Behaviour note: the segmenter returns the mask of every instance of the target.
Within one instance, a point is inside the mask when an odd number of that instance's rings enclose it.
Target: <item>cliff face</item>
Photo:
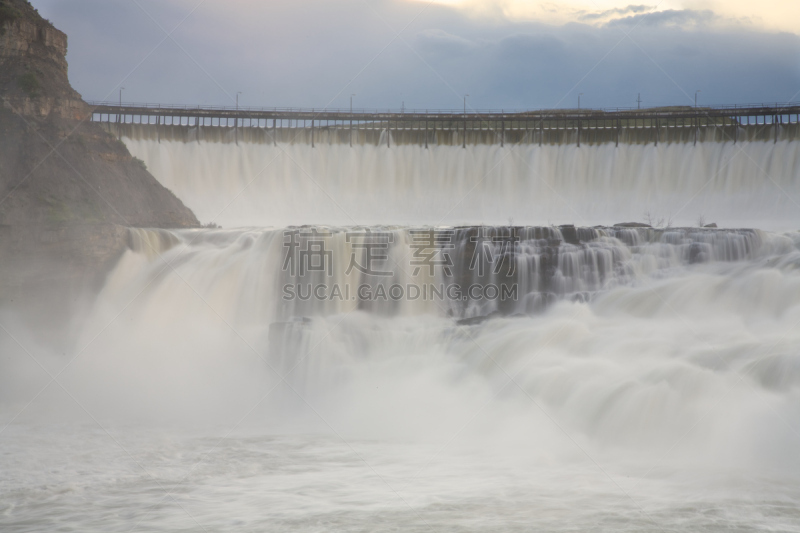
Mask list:
[[[126,232],[121,226],[154,227],[191,227],[200,225],[195,216],[182,202],[150,175],[140,161],[133,159],[124,145],[96,124],[86,121],[91,111],[68,81],[66,56],[67,36],[48,23],[26,0],[0,0],[0,307],[16,295],[15,303],[29,290],[48,285],[72,292],[97,283],[127,245]]]
[[[134,226],[169,227],[194,227],[199,223],[189,209],[151,176],[140,162],[134,160],[123,145],[97,125],[86,121],[91,110],[68,83],[66,57],[67,37],[39,15],[25,0],[0,0],[0,99],[0,225],[111,223]]]
[[[67,47],[67,36],[42,19],[26,2],[13,0],[0,0],[0,84],[3,90],[4,106],[15,109],[27,116],[47,117],[52,114],[65,119],[81,119],[87,116],[88,108],[68,82],[66,57]]]

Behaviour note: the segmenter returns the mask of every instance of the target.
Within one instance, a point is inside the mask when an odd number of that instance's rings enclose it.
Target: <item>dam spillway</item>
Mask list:
[[[209,505],[246,486],[259,496],[250,525],[315,532],[322,522],[351,532],[374,528],[378,509],[387,509],[393,524],[411,530],[422,516],[443,530],[455,523],[483,524],[485,508],[537,530],[569,531],[623,523],[640,531],[659,531],[625,496],[632,493],[661,521],[692,530],[796,530],[799,477],[795,434],[785,424],[799,413],[800,234],[798,230],[798,147],[788,123],[765,136],[720,140],[718,131],[674,142],[535,143],[483,142],[465,145],[451,132],[450,141],[425,144],[390,133],[390,141],[349,138],[342,128],[326,142],[306,128],[273,143],[264,128],[201,127],[199,137],[187,126],[106,123],[151,172],[200,216],[226,227],[177,230],[129,228],[127,248],[107,278],[79,332],[82,353],[62,379],[98,417],[126,422],[125,442],[160,470],[164,457],[185,457],[187,504],[214,528],[229,529],[231,515],[246,512],[247,497],[221,507]],[[180,512],[163,504],[159,483],[175,479],[171,467],[152,480],[130,470],[128,455],[108,462],[107,438],[76,431],[67,443],[62,424],[45,429],[10,426],[4,440],[13,495],[0,523],[23,529],[45,509],[50,524],[59,524],[65,509],[84,509],[87,499],[155,510],[141,521],[151,529],[184,521]],[[361,484],[376,477],[353,452],[353,446],[378,468],[416,475],[430,463],[432,472],[402,488],[420,512],[386,499],[386,486]],[[18,353],[6,373],[8,390],[38,374],[29,354]],[[179,428],[168,446],[147,437],[145,420]],[[324,270],[312,270],[302,259],[320,239]],[[40,410],[48,413],[69,403],[55,395],[38,400]],[[370,239],[387,241],[368,275]],[[438,260],[448,250],[453,260],[417,270],[419,256]],[[211,440],[199,439],[193,425],[224,428]],[[614,221],[646,219],[655,227],[610,226]],[[77,527],[92,531],[95,516],[81,512]],[[513,291],[506,300],[488,291],[506,285]],[[44,455],[57,461],[43,474],[39,459]],[[63,353],[44,354],[48,366],[63,360]],[[64,454],[76,472],[61,476]],[[467,299],[446,289],[454,285],[467,289]],[[4,336],[0,348],[14,354],[12,341]],[[724,227],[697,228],[701,218]],[[88,480],[85,489],[73,490],[74,479]],[[415,248],[426,234],[435,246]],[[231,435],[231,421],[247,425]],[[690,506],[686,494],[702,494]]]
[[[780,105],[628,110],[428,112],[101,105],[81,124],[86,108],[68,85],[65,37],[40,18],[30,3],[64,18],[70,9],[43,0],[0,0],[0,532],[800,532],[800,106]],[[573,14],[562,30],[534,21],[484,24],[434,8],[407,25],[410,50],[435,66],[444,59],[450,78],[506,102],[515,86],[507,77],[520,57],[526,66],[519,72],[532,99],[570,81],[572,67],[545,78],[540,70],[571,56],[577,68],[602,50],[606,31],[632,32],[641,23],[642,44],[685,77],[709,65],[697,83],[707,94],[780,94],[796,72],[779,65],[780,54],[800,44],[713,11],[651,9],[647,5]],[[363,31],[393,40],[402,53],[401,38],[333,1],[287,9],[289,2],[210,2],[196,5],[123,82],[138,93],[211,94],[223,85],[191,84],[193,67],[174,61],[174,46],[181,40],[207,71],[255,96],[261,72],[273,96],[290,87],[295,99],[323,93],[375,44]],[[174,18],[183,6],[87,9],[73,1],[79,50],[106,48],[95,54],[97,74],[80,73],[89,92],[115,75],[156,30],[141,16],[155,8],[157,26]],[[352,89],[389,98],[410,81],[429,102],[438,96],[422,69],[401,76],[411,65],[392,45]],[[593,97],[612,98],[606,87],[629,85],[620,66],[646,86],[657,80],[625,50],[573,89],[590,83]],[[330,56],[334,72],[310,87],[280,65],[309,72]],[[402,22],[402,2],[369,3]],[[238,46],[229,22],[251,41]],[[469,67],[468,80],[450,76]]]
[[[161,126],[159,135],[154,125],[112,124],[132,154],[141,160],[162,184],[177,194],[204,223],[213,222],[227,227],[262,225],[321,224],[357,225],[362,224],[515,224],[544,225],[572,223],[589,226],[634,221],[693,226],[700,219],[730,227],[792,228],[800,203],[800,143],[788,138],[758,140],[742,133],[738,143],[717,141],[690,142],[577,144],[485,143],[468,144],[465,150],[458,142],[440,143],[397,142],[401,137],[392,132],[393,144],[372,143],[362,131],[351,147],[347,142],[347,130],[329,133],[344,142],[310,142],[310,131],[284,130],[287,139],[273,144],[266,129],[203,128],[198,141],[187,126]],[[709,128],[707,136],[719,136]]]

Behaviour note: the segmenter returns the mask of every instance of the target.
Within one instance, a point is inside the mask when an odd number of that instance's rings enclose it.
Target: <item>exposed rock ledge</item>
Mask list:
[[[69,84],[66,59],[67,36],[52,26],[26,0],[0,0],[0,310],[13,302],[15,308],[23,295],[39,295],[46,304],[58,292],[69,295],[94,286],[127,245],[126,233],[121,227],[192,227],[200,225],[193,213],[173,194],[159,183],[140,162],[132,157],[124,145],[97,125],[87,121],[91,109]]]

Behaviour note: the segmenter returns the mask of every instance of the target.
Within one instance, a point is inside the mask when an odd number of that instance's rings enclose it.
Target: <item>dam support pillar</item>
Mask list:
[[[774,143],[777,144],[778,140],[779,133],[778,122],[778,115],[776,115],[773,119],[773,125],[775,132],[774,139]]]
[[[659,138],[659,121],[657,117],[655,120],[655,144],[656,148],[658,146]]]
[[[539,130],[539,134],[540,132],[539,139],[539,144],[540,148],[543,144],[544,122],[543,116],[541,119],[540,117]]]

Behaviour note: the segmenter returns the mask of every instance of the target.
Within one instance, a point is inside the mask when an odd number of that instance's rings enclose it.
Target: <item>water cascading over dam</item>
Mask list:
[[[663,220],[674,225],[695,225],[699,218],[728,227],[792,228],[800,202],[800,142],[793,140],[797,124],[782,129],[773,140],[771,126],[745,126],[734,143],[732,130],[710,128],[700,131],[700,142],[692,142],[692,128],[674,132],[672,140],[653,143],[651,130],[626,130],[617,146],[610,135],[603,142],[575,144],[571,132],[560,132],[565,141],[539,144],[527,142],[524,132],[518,132],[518,142],[499,143],[495,132],[475,132],[465,149],[457,139],[459,132],[438,132],[438,142],[425,146],[419,131],[374,132],[377,138],[353,132],[353,147],[348,144],[349,131],[316,132],[317,140],[312,148],[309,129],[284,128],[274,143],[271,130],[255,128],[202,128],[110,123],[110,127],[161,182],[176,193],[204,221],[225,226],[309,224],[509,224],[611,224],[623,221]],[[386,144],[386,134],[394,138]]]
[[[196,418],[249,424],[245,436],[226,438],[206,460],[224,483],[263,482],[261,501],[272,510],[311,490],[325,497],[355,500],[304,504],[302,518],[270,512],[270,521],[311,532],[322,519],[354,531],[374,521],[373,505],[392,513],[391,524],[419,525],[420,517],[443,528],[460,520],[479,520],[488,504],[499,521],[512,519],[557,531],[613,519],[642,531],[659,531],[661,521],[712,531],[763,524],[790,531],[796,522],[796,436],[785,424],[797,413],[800,300],[800,233],[693,228],[475,227],[435,228],[307,226],[279,229],[130,230],[131,247],[109,277],[84,338],[98,340],[70,372],[86,399],[112,413],[122,404],[139,417]],[[443,298],[392,296],[392,287],[505,284],[518,287],[517,297],[503,300],[443,291]],[[302,450],[290,473],[267,457],[261,470],[231,466],[231,458],[263,453],[263,446],[282,457],[290,449]],[[414,508],[384,496],[387,489],[369,466],[399,469],[389,481]],[[205,471],[187,477],[193,496],[204,501],[216,493],[204,486]],[[211,524],[224,524],[225,516],[190,502],[190,510]],[[301,258],[321,242],[319,270]],[[239,516],[256,516],[246,501],[233,503]],[[350,476],[364,467],[357,480],[338,483],[323,475]],[[148,521],[176,518],[169,509],[158,509]],[[553,497],[569,514],[549,517]],[[253,431],[280,432],[266,444]],[[703,493],[686,505],[687,491]]]
[[[10,429],[0,436],[8,457],[8,505],[0,504],[0,525],[27,532],[33,518],[86,531],[100,530],[86,502],[99,502],[106,530],[130,530],[130,515],[146,530],[184,529],[306,531],[595,530],[798,531],[800,464],[794,423],[800,413],[800,151],[793,131],[741,129],[734,143],[719,131],[677,131],[653,143],[652,131],[628,131],[618,144],[606,139],[545,143],[477,134],[460,143],[455,133],[420,142],[419,132],[374,132],[349,139],[346,134],[289,129],[272,139],[266,129],[112,124],[108,125],[143,163],[205,221],[225,227],[182,230],[128,228],[129,246],[107,279],[79,333],[75,357],[36,352],[40,359],[121,444],[125,452],[109,452],[107,433],[63,430],[67,400],[49,389],[29,408],[60,419],[56,428]],[[3,392],[24,385],[43,373],[21,352],[0,376]],[[0,347],[11,353],[12,343],[0,336]],[[42,468],[39,456],[58,458]],[[721,227],[699,227],[700,217]],[[132,458],[151,475],[131,467]]]
[[[131,229],[131,250],[117,270],[127,272],[127,264],[139,265],[142,257],[149,258],[145,271],[135,270],[156,296],[156,303],[170,300],[158,292],[186,279],[213,300],[212,307],[232,310],[228,320],[262,325],[360,311],[386,317],[432,315],[462,320],[500,315],[535,315],[558,301],[588,302],[612,289],[692,266],[735,264],[767,258],[792,248],[792,241],[756,230],[548,227],[477,227],[444,229],[399,227],[344,228],[307,226],[302,228],[183,231]],[[190,274],[164,267],[174,260],[194,264]],[[213,287],[227,287],[223,294]]]

